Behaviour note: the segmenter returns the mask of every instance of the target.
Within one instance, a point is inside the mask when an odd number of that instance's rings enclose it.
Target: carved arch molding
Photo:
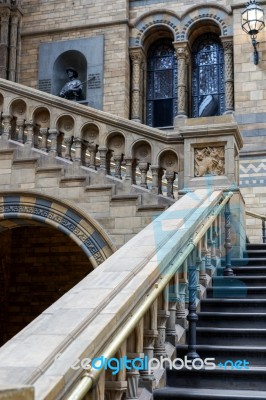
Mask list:
[[[77,208],[54,198],[48,196],[37,194],[20,192],[12,193],[9,192],[0,194],[0,232],[10,228],[20,227],[23,225],[46,224],[52,226],[68,236],[79,245],[81,249],[88,257],[94,268],[101,264],[104,261],[116,250],[106,234],[98,224],[97,222]]]

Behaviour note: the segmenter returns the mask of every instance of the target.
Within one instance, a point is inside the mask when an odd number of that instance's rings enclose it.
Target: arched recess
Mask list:
[[[59,200],[52,197],[41,194],[21,192],[9,192],[3,193],[0,197],[0,232],[10,227],[10,221],[17,226],[21,226],[20,220],[28,220],[35,221],[42,224],[52,226],[62,232],[74,241],[88,257],[93,267],[95,268],[108,258],[116,249],[106,234],[100,226],[95,220],[73,205]]]

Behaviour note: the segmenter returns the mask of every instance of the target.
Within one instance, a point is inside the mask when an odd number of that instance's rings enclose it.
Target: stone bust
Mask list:
[[[59,94],[60,97],[70,100],[76,101],[81,100],[82,90],[82,84],[80,80],[76,78],[78,78],[78,73],[74,68],[70,67],[66,69],[66,72],[69,78],[69,80],[62,88]]]

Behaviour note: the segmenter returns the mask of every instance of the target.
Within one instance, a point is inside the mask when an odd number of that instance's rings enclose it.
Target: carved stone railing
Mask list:
[[[84,166],[108,176],[112,175],[116,178],[151,191],[155,194],[164,194],[170,198],[177,197],[174,188],[178,187],[179,192],[183,194],[194,188],[205,187],[225,187],[238,184],[238,155],[243,143],[236,123],[232,115],[188,120],[176,131],[166,132],[108,114],[98,110],[4,80],[0,80],[0,106],[2,130],[2,148],[10,139],[24,145],[29,151],[34,148],[46,153],[49,158],[59,157],[78,166]]]
[[[151,392],[158,382],[163,385],[163,374],[160,380],[151,370],[135,368],[128,370],[122,368],[114,375],[110,369],[90,367],[90,361],[96,357],[138,359],[139,363],[146,355],[149,359],[167,355],[169,357],[174,356],[176,324],[183,328],[187,327],[186,314],[186,302],[193,297],[188,296],[189,287],[200,288],[201,293],[215,267],[219,265],[223,255],[224,233],[225,229],[224,208],[230,199],[230,208],[240,207],[238,193],[224,192],[220,190],[213,191],[201,189],[185,195],[90,274],[76,286],[44,312],[40,316],[0,349],[0,385],[5,378],[5,384],[28,385],[34,386],[36,399],[40,400],[46,398],[82,399],[90,389],[94,391],[91,398],[117,400],[138,398],[138,390],[145,388]],[[229,237],[226,233],[227,250],[239,246],[237,235],[229,246]],[[193,284],[188,282],[188,272],[194,267]],[[190,350],[195,348],[194,338],[190,343]],[[231,221],[235,226],[234,216],[233,212]]]
[[[174,184],[177,185],[177,177],[182,188],[183,168],[183,140],[178,132],[170,136],[164,132],[130,121],[66,100],[21,86],[4,80],[0,80],[0,107],[3,139],[16,141],[31,149],[36,148],[46,153],[50,157],[60,157],[69,161],[76,165],[84,166],[107,175],[112,175],[117,178],[150,190],[155,194],[165,193],[169,197],[174,197]]]

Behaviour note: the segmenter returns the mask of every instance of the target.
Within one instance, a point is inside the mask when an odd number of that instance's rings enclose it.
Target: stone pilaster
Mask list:
[[[33,121],[31,120],[27,121],[25,123],[26,130],[25,131],[26,136],[26,140],[25,145],[29,146],[27,147],[31,147],[33,146],[33,142],[34,130]]]
[[[157,194],[159,194],[159,175],[158,177],[159,170],[159,166],[153,165],[151,166],[152,180],[152,193]]]
[[[3,125],[3,129],[2,138],[6,140],[8,140],[10,138],[11,130],[11,124],[12,116],[8,114],[3,113],[2,116]]]
[[[81,165],[81,152],[82,142],[81,138],[77,137],[75,137],[74,136],[73,141],[75,148],[75,156],[74,161],[77,165]]]
[[[8,76],[9,80],[14,81],[16,81],[16,77],[17,73],[16,69],[17,67],[17,59],[18,37],[18,30],[20,19],[20,13],[17,11],[11,13],[11,22],[10,35],[9,56],[9,69]]]
[[[64,137],[64,145],[66,146],[65,153],[65,159],[70,160],[71,160],[71,147],[73,142],[73,138],[71,137]]]
[[[119,179],[122,179],[121,172],[122,155],[114,155],[113,157],[115,164],[115,177]]]
[[[142,68],[141,66],[143,62],[144,58],[144,53],[142,47],[138,48],[130,49],[130,56],[132,63],[132,69],[131,92],[131,119],[137,122],[141,122],[141,109],[142,111],[141,97],[140,95],[142,90],[141,85],[142,77],[141,79]]]
[[[24,139],[24,120],[22,119],[18,119],[16,125],[17,125],[18,135],[17,140],[19,143],[23,143]]]
[[[187,109],[187,101],[188,93],[187,80],[188,82],[187,76],[188,52],[188,42],[176,42],[173,43],[175,50],[177,59],[178,67],[178,79],[177,88],[178,94],[177,92],[178,102],[178,117],[187,117],[188,110]]]
[[[225,114],[227,113],[231,113],[234,109],[234,89],[233,66],[233,38],[231,37],[221,37],[222,44],[224,49],[224,72],[225,94]]]
[[[10,12],[9,8],[3,8],[0,12],[0,34],[1,39],[0,48],[0,78],[7,79],[8,56],[9,36],[9,26]]]
[[[167,197],[174,198],[173,189],[173,185],[175,178],[175,172],[170,171],[166,171],[166,175],[165,176],[167,183]]]
[[[59,134],[58,130],[56,129],[50,129],[48,130],[49,134],[50,145],[49,154],[55,156],[57,155],[57,138]]]
[[[129,182],[132,183],[132,168],[133,158],[131,157],[125,157],[126,167],[126,171],[125,180],[131,181]]]
[[[100,158],[100,165],[99,170],[104,172],[105,174],[107,169],[106,166],[106,159],[107,151],[108,151],[107,147],[103,146],[100,146],[98,150],[99,150]]]
[[[96,170],[96,157],[97,149],[97,145],[93,144],[89,144],[88,147],[88,148],[90,155],[89,167]]]

